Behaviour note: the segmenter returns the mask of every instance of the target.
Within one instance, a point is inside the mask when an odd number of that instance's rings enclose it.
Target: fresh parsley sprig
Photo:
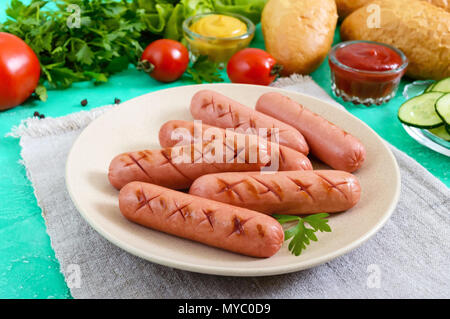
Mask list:
[[[10,0],[6,13],[7,17],[5,22],[0,24],[0,32],[8,32],[16,35],[25,41],[38,56],[41,67],[41,85],[45,84],[53,88],[68,88],[75,82],[90,80],[96,83],[106,82],[109,76],[120,71],[127,69],[130,64],[136,64],[143,49],[140,46],[150,42],[152,36],[161,37],[165,23],[165,17],[171,13],[172,4],[161,4],[162,9],[158,11],[158,6],[154,4],[148,5],[142,0],[129,1],[97,0],[88,1],[84,0],[31,0],[26,2],[22,0]],[[160,30],[154,30],[150,27],[159,25],[156,21],[159,15],[164,23]],[[75,13],[70,11],[71,5],[79,9],[79,16]],[[44,87],[35,94],[45,98]]]
[[[162,37],[181,41],[183,35],[181,26],[184,19],[195,14],[212,11],[221,12],[233,12],[249,17],[255,24],[259,22],[260,16],[266,0],[231,1],[215,0],[90,0],[7,0],[10,4],[6,10],[6,20],[0,24],[0,32],[12,33],[24,40],[38,56],[41,66],[41,89],[36,93],[42,99],[46,98],[45,86],[55,88],[66,88],[77,82],[90,80],[96,83],[106,82],[111,75],[127,69],[130,64],[137,65],[144,47],[151,42]],[[188,71],[188,75],[197,83],[208,82],[223,82],[216,64],[201,57]]]
[[[324,232],[331,232],[331,228],[328,224],[328,218],[329,214],[325,213],[318,214],[315,214],[304,217],[289,215],[273,215],[281,225],[297,221],[296,225],[284,231],[286,241],[292,238],[289,244],[288,248],[295,256],[299,256],[306,247],[312,241],[318,241],[315,232],[319,231]],[[307,227],[308,224],[311,227]]]
[[[219,64],[214,62],[210,61],[207,56],[199,56],[196,60],[186,71],[193,81],[200,84],[204,82],[212,83],[213,82],[222,82],[224,81],[220,74]]]

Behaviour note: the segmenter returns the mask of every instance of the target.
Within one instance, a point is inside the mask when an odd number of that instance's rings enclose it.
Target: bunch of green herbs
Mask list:
[[[7,20],[0,25],[0,31],[15,34],[26,42],[38,56],[41,66],[41,80],[36,92],[43,100],[46,95],[44,84],[53,88],[68,88],[75,82],[92,80],[96,83],[106,82],[110,75],[126,69],[131,65],[137,64],[144,48],[151,42],[159,38],[182,39],[181,25],[186,17],[200,13],[214,11],[239,13],[248,17],[255,22],[259,21],[261,12],[266,0],[105,0],[31,0],[26,3],[20,0],[11,0],[6,12]],[[219,80],[216,64],[201,60],[201,63],[194,64],[188,73],[195,82]]]

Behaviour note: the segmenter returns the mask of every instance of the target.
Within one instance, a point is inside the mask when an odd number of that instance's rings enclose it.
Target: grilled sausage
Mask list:
[[[266,139],[271,141],[270,128],[279,128],[279,144],[289,147],[306,155],[308,154],[309,150],[308,146],[302,134],[291,126],[276,119],[256,111],[237,102],[223,95],[213,91],[207,90],[201,90],[194,95],[191,102],[190,110],[194,119],[201,120],[206,124],[228,129],[234,129],[236,132],[259,135],[261,129],[268,129]]]
[[[196,123],[188,121],[176,120],[167,121],[160,129],[159,134],[159,139],[161,147],[171,147],[189,144],[189,143],[204,142],[209,142],[217,138],[224,140],[228,140],[230,144],[233,140],[240,141],[245,140],[244,134],[241,134],[204,124]],[[279,166],[281,171],[292,170],[297,170],[299,166],[304,169],[308,169],[308,165],[305,160],[306,156],[292,149],[282,145],[276,145],[279,149]],[[255,135],[247,137],[254,143],[258,143],[267,144],[268,149],[273,149],[271,143]],[[200,135],[195,138],[194,134]],[[303,165],[305,161],[307,165]]]
[[[225,131],[224,129],[200,123],[195,123],[191,121],[175,120],[170,120],[162,125],[159,131],[159,139],[160,145],[164,148],[171,147],[204,141],[207,142],[212,140],[217,137],[225,139]],[[210,134],[206,133],[210,129]],[[228,134],[233,133],[228,130]],[[238,132],[233,134],[239,134]],[[199,136],[194,136],[196,134]]]
[[[175,191],[155,185],[141,182],[132,182],[121,189],[119,196],[119,206],[122,213],[128,220],[153,229],[234,252],[255,257],[269,257],[275,254],[280,248],[284,240],[284,235],[282,227],[275,219],[260,213]]]
[[[306,214],[327,212],[328,213],[341,212],[351,208],[359,201],[361,189],[357,177],[347,172],[331,170],[317,170],[315,171],[288,171],[271,174],[262,174],[258,172],[210,174],[198,178],[191,186],[189,193],[198,196],[268,214],[278,213],[283,214]]]
[[[283,170],[308,170],[312,169],[311,163],[306,156],[296,151],[278,149],[277,144],[262,143],[257,141],[256,136],[244,135],[245,140],[243,144],[232,138],[222,141],[215,140],[203,143],[192,144],[171,148],[123,153],[115,157],[110,164],[108,177],[110,182],[115,188],[120,189],[128,183],[134,181],[147,182],[174,189],[187,189],[196,178],[206,174],[224,172],[253,171],[266,170],[270,171]]]
[[[349,172],[353,172],[360,168],[365,158],[365,149],[362,143],[358,139],[322,117],[287,97],[275,92],[270,92],[262,95],[258,100],[256,106],[256,110],[274,117],[291,125],[301,132],[304,136],[310,148],[312,154],[328,165],[335,169]]]

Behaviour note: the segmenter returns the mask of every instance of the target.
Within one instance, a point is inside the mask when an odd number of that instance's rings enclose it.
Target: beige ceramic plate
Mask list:
[[[178,87],[159,91],[142,96],[121,104],[92,122],[82,133],[73,145],[66,164],[66,181],[69,193],[78,210],[92,227],[114,244],[131,253],[153,262],[172,267],[202,273],[237,276],[260,276],[287,273],[304,269],[326,262],[347,252],[360,245],[379,230],[393,212],[399,196],[400,182],[399,170],[395,159],[383,140],[364,123],[348,113],[320,100],[307,96],[270,87],[228,84],[212,84]],[[291,255],[285,243],[279,252],[271,258],[260,259],[243,256],[172,236],[131,223],[122,216],[118,207],[118,191],[108,184],[107,172],[110,161],[116,155],[126,151],[159,148],[158,139],[159,127],[166,121],[173,119],[190,120],[189,103],[194,93],[202,89],[213,89],[252,107],[260,95],[269,91],[279,91],[304,105],[358,137],[366,147],[367,157],[363,167],[356,173],[362,187],[362,196],[360,202],[352,209],[344,213],[333,215],[330,219],[331,233],[318,233],[318,242],[314,242],[298,257]],[[314,167],[324,167],[319,164]]]

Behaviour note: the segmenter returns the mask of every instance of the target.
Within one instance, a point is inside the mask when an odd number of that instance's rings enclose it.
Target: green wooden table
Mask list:
[[[34,101],[4,112],[0,112],[0,290],[0,298],[67,298],[71,297],[50,244],[50,240],[46,232],[45,223],[23,166],[19,164],[20,156],[19,140],[3,136],[10,131],[12,125],[17,125],[23,118],[31,117],[36,110],[47,116],[56,117],[112,103],[116,97],[124,101],[146,93],[175,86],[192,84],[186,77],[172,84],[160,84],[146,75],[131,69],[112,77],[108,83],[97,87],[89,83],[79,83],[66,90],[54,90],[49,92],[49,100],[45,103]],[[432,173],[446,184],[450,185],[448,173],[449,167],[449,159],[422,146],[409,137],[401,126],[396,116],[398,107],[404,100],[399,92],[396,98],[389,103],[378,107],[359,107],[344,103],[348,110],[371,126],[382,137],[414,158]],[[315,81],[331,95],[329,67],[326,61],[312,75]],[[265,48],[260,28],[251,46]],[[7,4],[3,0],[0,4],[0,20],[4,19],[4,10]],[[89,103],[84,109],[80,104],[80,100],[87,98]],[[400,92],[407,81],[402,81]],[[337,32],[335,42],[340,40]]]

